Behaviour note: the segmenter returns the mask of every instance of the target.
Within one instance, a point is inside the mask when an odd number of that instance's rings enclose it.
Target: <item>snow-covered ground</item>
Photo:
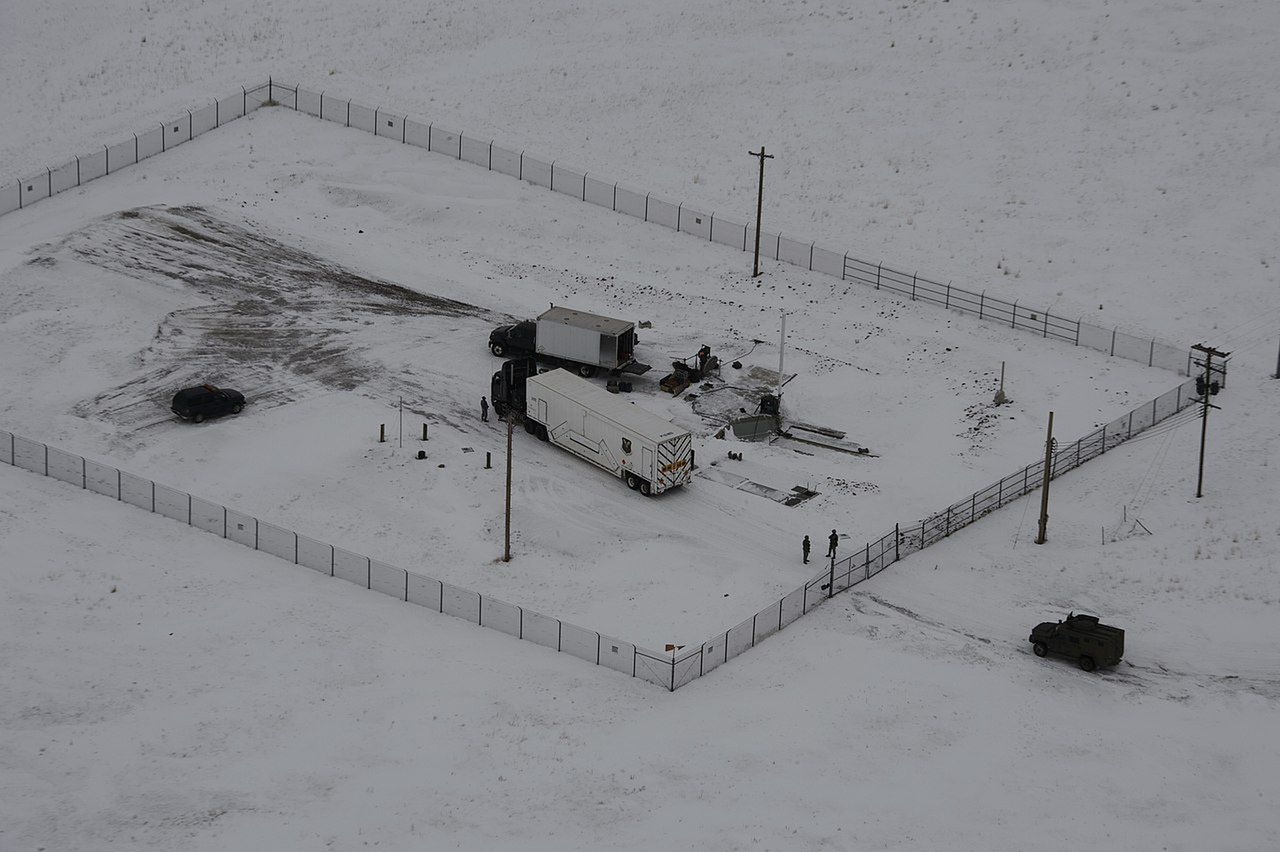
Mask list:
[[[1,467],[0,848],[653,848],[1069,848],[1269,848],[1280,840],[1273,804],[1280,777],[1276,487],[1275,276],[1275,9],[1104,5],[918,3],[858,10],[815,2],[753,7],[536,3],[318,10],[294,3],[154,3],[109,10],[70,2],[4,11],[3,173],[20,175],[270,72],[495,138],[745,220],[756,178],[746,147],[769,146],[767,226],[1105,324],[1237,350],[1229,393],[1216,398],[1205,498],[1194,500],[1198,429],[1168,429],[1131,443],[1055,485],[1049,545],[1034,546],[1035,495],[907,561],[676,695],[352,587],[19,470]],[[1,424],[361,551],[642,643],[697,642],[807,578],[796,540],[838,526],[856,543],[933,510],[1034,458],[1048,409],[1070,439],[1174,384],[1173,375],[1043,342],[773,264],[753,283],[748,258],[463,165],[280,110],[265,110],[152,161],[0,220]],[[713,413],[653,392],[665,362],[709,345],[752,366],[776,367],[777,309],[790,310],[787,405],[793,416],[846,430],[880,459],[833,458],[747,444],[737,472],[778,488],[812,484],[822,495],[792,509],[701,477],[687,490],[651,502],[520,433],[516,562],[497,563],[501,477],[478,463],[504,436],[476,421],[474,405],[496,363],[475,340],[503,317],[585,299],[599,310],[655,322],[640,344],[657,368],[634,397],[696,430],[701,465],[724,464]],[[1127,627],[1126,664],[1095,676],[1029,655],[1028,627],[1074,607]],[[185,429],[157,411],[165,387],[208,368],[262,400],[236,419]],[[402,395],[408,410],[405,448],[372,441]],[[1009,361],[1013,405],[985,418],[1000,360]],[[347,273],[407,287],[364,303]],[[1153,534],[1118,535],[1122,510]],[[432,441],[410,441],[425,418]]]

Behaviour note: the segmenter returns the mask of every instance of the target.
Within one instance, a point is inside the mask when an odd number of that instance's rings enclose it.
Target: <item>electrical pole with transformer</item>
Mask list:
[[[1197,390],[1200,394],[1202,407],[1202,429],[1200,447],[1196,498],[1201,498],[1203,494],[1203,483],[1204,465],[1207,437],[1207,427],[1209,408],[1220,408],[1208,402],[1208,396],[1216,394],[1220,385],[1212,378],[1212,358],[1217,357],[1226,360],[1231,354],[1227,352],[1222,352],[1203,344],[1198,344],[1191,347],[1194,351],[1202,352],[1205,356],[1204,363],[1205,373],[1203,377],[1197,380]]]

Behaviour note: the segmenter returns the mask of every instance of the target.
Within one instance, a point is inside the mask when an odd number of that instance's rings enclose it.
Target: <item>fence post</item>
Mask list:
[[[998,484],[998,489],[997,508],[1003,505],[1003,477]]]
[[[1011,317],[1011,328],[1016,328],[1016,311],[1018,302],[1016,299],[1012,306]]]
[[[1110,351],[1110,356],[1114,356],[1117,328],[1113,326],[1113,332]]]
[[[980,303],[979,318],[982,319],[983,317],[985,297],[985,290],[980,295]]]
[[[714,232],[714,212],[710,217],[708,232],[708,241],[711,243]]]
[[[247,91],[243,85],[242,88],[242,115],[247,115]]]
[[[299,542],[298,535],[295,531],[295,564],[299,564]]]
[[[1132,427],[1133,411],[1130,411],[1128,418],[1128,423],[1127,438],[1132,438]]]
[[[870,548],[869,542],[867,542],[866,546],[864,562],[865,572],[865,579],[869,580],[870,574],[869,568],[870,560],[869,550]]]
[[[520,154],[518,168],[518,179],[523,181],[523,157],[524,153],[523,150]],[[429,128],[429,145],[430,143],[430,126]]]
[[[1153,365],[1155,339],[1153,338],[1150,345],[1149,360],[1149,367]]]
[[[828,592],[828,600],[834,595],[834,579],[835,557],[836,556],[832,555],[830,561]]]
[[[550,184],[549,188],[554,192],[554,169],[555,161],[553,160],[551,164],[550,171]]]
[[[876,291],[880,289],[881,278],[882,268],[882,262],[877,265],[876,287]],[[847,263],[847,253],[846,255],[846,265]]]
[[[1104,424],[1101,431],[1102,437],[1102,441],[1100,454],[1105,453],[1106,449],[1106,425]]]
[[[949,281],[946,290],[944,305],[944,309],[949,309],[949,301],[951,285]]]
[[[612,208],[615,213],[616,211],[616,205],[617,185],[616,181],[613,187],[613,195]]]
[[[644,217],[643,221],[648,222],[649,194],[646,194],[645,203]]]
[[[780,246],[781,232],[778,233],[777,240],[775,250],[775,261],[780,260]]]
[[[367,589],[371,589],[371,559],[368,557],[366,557],[367,565]]]
[[[191,526],[191,495],[187,494],[187,526]],[[293,557],[294,564],[297,564],[298,560],[298,545],[295,543],[293,547],[294,556]],[[295,539],[299,536],[296,532],[293,535]]]
[[[459,132],[458,143],[458,154],[457,159],[461,160],[463,136],[463,132]]]
[[[53,194],[52,190],[51,169],[48,167],[46,167],[47,175],[47,197],[51,197]],[[163,141],[163,134],[162,139]],[[163,125],[162,128],[163,131]]]
[[[811,243],[810,251],[809,264],[809,269],[811,272],[813,268],[813,264],[814,246],[816,245],[816,241]]]
[[[139,144],[137,134],[133,134],[135,141],[135,164],[139,163]]]
[[[917,273],[913,273],[912,290],[911,296],[912,300],[915,300],[916,287]]]
[[[254,518],[255,530],[255,539],[254,546],[255,552],[258,548],[259,540],[259,524],[258,519]]]
[[[944,537],[949,536],[951,530],[950,529],[951,507],[949,506],[946,512],[945,527]]]
[[[900,537],[901,539],[899,524],[895,523],[895,562],[900,560],[900,554],[899,550],[900,544]]]
[[[975,520],[976,512],[976,492],[974,492],[971,498],[971,511],[970,524]]]
[[[275,101],[275,88],[270,77],[267,77],[267,100],[271,101]],[[377,124],[374,125],[376,128]]]
[[[1079,346],[1080,329],[1082,317],[1077,319],[1076,326],[1075,340],[1074,345]]]
[[[752,640],[751,647],[755,648],[756,640],[756,625],[758,614],[753,616],[753,627]]]
[[[1182,385],[1178,385],[1177,392],[1175,408],[1176,412],[1181,410],[1181,395]]]
[[[678,232],[680,231],[682,212],[682,203],[678,204],[677,217],[677,225],[675,230]]]
[[[1045,310],[1044,317],[1044,328],[1043,337],[1047,338],[1047,334],[1050,314]]]
[[[585,184],[587,177],[588,173],[584,172],[582,183],[582,193],[581,200],[585,202],[585,192],[586,184]]]
[[[351,103],[348,98],[347,104],[345,124],[346,127],[350,127],[350,107]]]
[[[193,116],[192,112],[189,108],[187,111],[188,112],[189,120],[188,125],[189,137],[188,141],[191,141],[193,138]],[[295,112],[296,110],[296,94],[295,92]]]

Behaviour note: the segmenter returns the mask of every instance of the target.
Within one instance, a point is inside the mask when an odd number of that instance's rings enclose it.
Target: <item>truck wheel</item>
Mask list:
[[[503,356],[505,350],[503,346],[499,343],[493,343],[489,345],[493,355],[499,357]]]
[[[639,490],[642,495],[646,496],[651,496],[652,489],[650,483],[640,479],[639,486]]]
[[[243,404],[237,404],[232,406],[231,411],[234,414],[239,414],[243,409]]]
[[[627,472],[624,477],[624,480],[628,488],[635,491],[639,485],[639,479],[632,473]]]
[[[535,433],[539,440],[545,442],[549,441],[549,434],[545,425],[539,424],[535,424]]]
[[[198,412],[192,416],[192,421],[195,423],[202,423],[205,419],[205,414]]]
[[[527,433],[532,434],[536,434],[536,424],[532,421],[528,419],[524,419],[524,428]]]
[[[1093,658],[1089,656],[1081,656],[1078,661],[1079,667],[1086,672],[1093,672],[1096,668],[1096,664]]]
[[[1033,646],[1033,651],[1035,655],[1042,658],[1047,656],[1048,650],[1047,645],[1042,642],[1036,642]]]
[[[578,374],[584,378],[592,378],[596,373],[596,367],[588,365],[580,365],[578,369]]]

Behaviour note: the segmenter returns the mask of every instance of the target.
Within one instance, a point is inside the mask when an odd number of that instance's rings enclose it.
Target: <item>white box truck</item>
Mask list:
[[[527,430],[623,479],[629,487],[646,495],[661,493],[689,482],[692,476],[693,458],[691,435],[688,431],[563,369],[556,369],[542,374],[528,374],[524,381],[524,414]],[[508,389],[505,402],[516,408],[519,403]]]
[[[563,307],[554,306],[534,319],[499,327],[490,334],[489,347],[495,356],[531,356],[546,365],[576,370],[582,376],[590,377],[600,370],[618,373],[642,374],[651,368],[635,360],[634,351],[637,340],[635,323]]]

